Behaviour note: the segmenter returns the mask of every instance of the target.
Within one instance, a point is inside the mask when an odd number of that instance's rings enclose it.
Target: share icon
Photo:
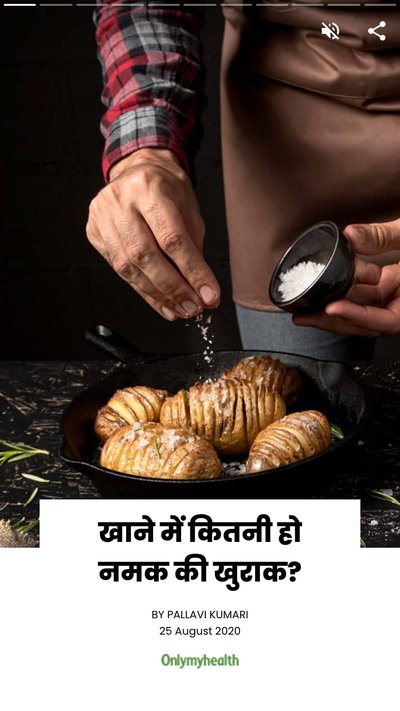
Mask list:
[[[381,33],[377,32],[378,29],[387,27],[386,26],[386,22],[385,21],[381,21],[376,27],[372,27],[367,30],[370,35],[374,35],[378,37],[381,41],[385,41],[386,39],[386,35]]]

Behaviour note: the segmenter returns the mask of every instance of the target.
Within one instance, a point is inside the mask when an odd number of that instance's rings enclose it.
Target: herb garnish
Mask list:
[[[367,493],[373,498],[387,502],[397,506],[400,506],[400,501],[396,499],[396,498],[382,491],[376,490],[367,490]]]
[[[333,439],[341,440],[344,439],[344,434],[340,427],[338,425],[331,423],[331,435]]]
[[[27,500],[23,503],[24,507],[26,507],[34,500],[37,495],[39,491],[39,489],[37,486],[31,493]]]
[[[49,455],[49,451],[33,447],[20,442],[16,443],[9,442],[4,440],[0,440],[0,444],[8,448],[0,451],[0,465],[1,465],[7,462],[14,462],[32,457],[33,456],[41,454],[45,455]]]
[[[159,458],[161,458],[160,450],[159,445],[159,438],[157,434],[154,437],[154,448]]]
[[[20,475],[27,479],[40,483],[48,483],[51,481],[35,475],[27,473],[24,473]]]

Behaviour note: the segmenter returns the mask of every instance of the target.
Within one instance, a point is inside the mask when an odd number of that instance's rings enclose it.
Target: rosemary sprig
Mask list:
[[[27,473],[24,473],[20,475],[27,479],[40,483],[48,483],[51,481],[35,475]]]
[[[33,529],[34,528],[39,525],[40,519],[36,519],[30,521],[25,524],[19,526],[17,529],[20,533],[26,533]]]
[[[154,448],[157,454],[158,458],[161,458],[160,450],[159,445],[159,439],[157,433],[154,437]]]
[[[29,458],[40,454],[49,455],[49,451],[33,447],[20,442],[16,443],[9,442],[4,440],[0,440],[0,444],[7,448],[0,451],[0,465],[1,465],[7,462],[14,462]]]
[[[11,528],[15,530],[20,533],[25,533],[31,530],[36,527],[39,523],[40,519],[35,519],[27,522],[25,517],[23,517],[11,525]]]
[[[344,434],[340,427],[338,425],[331,423],[331,435],[333,439],[341,440],[344,439]]]
[[[93,456],[93,464],[100,465],[100,459],[102,450],[102,446],[98,446]]]
[[[31,493],[27,500],[23,503],[24,507],[26,507],[34,500],[38,493],[39,489],[37,486]]]
[[[373,498],[375,498],[379,500],[385,501],[392,504],[396,506],[400,506],[400,501],[398,500],[394,497],[381,491],[377,490],[367,490],[367,493]]]
[[[22,526],[27,518],[23,517],[18,520],[19,521],[14,522],[11,526],[12,529],[20,530],[20,526]]]

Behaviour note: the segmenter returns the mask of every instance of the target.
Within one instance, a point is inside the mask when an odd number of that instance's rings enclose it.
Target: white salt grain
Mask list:
[[[202,354],[205,362],[211,367],[213,366],[214,358],[213,359],[214,354],[213,347],[214,334],[210,330],[211,323],[212,319],[211,315],[205,318],[203,313],[196,316],[195,321],[196,325],[199,329],[201,333],[201,336],[205,346],[205,349]]]
[[[241,475],[246,473],[246,466],[245,462],[237,462],[223,462],[222,469],[223,475],[230,477],[230,476]]]
[[[288,270],[280,274],[281,283],[278,287],[278,291],[281,293],[283,301],[289,301],[297,297],[309,287],[319,276],[325,267],[325,265],[311,261],[303,261],[292,267]]]

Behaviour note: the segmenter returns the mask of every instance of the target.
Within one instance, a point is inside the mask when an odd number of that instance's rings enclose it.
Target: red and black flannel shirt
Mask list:
[[[202,49],[199,32],[203,22],[203,10],[198,7],[173,8],[142,5],[138,6],[121,0],[98,0],[94,16],[99,59],[102,65],[104,88],[101,99],[107,108],[101,123],[101,131],[105,138],[105,148],[103,158],[103,172],[107,182],[110,168],[122,158],[141,148],[150,147],[168,148],[177,155],[184,167],[188,168],[187,142],[197,119],[202,101],[204,70],[202,62]]]

